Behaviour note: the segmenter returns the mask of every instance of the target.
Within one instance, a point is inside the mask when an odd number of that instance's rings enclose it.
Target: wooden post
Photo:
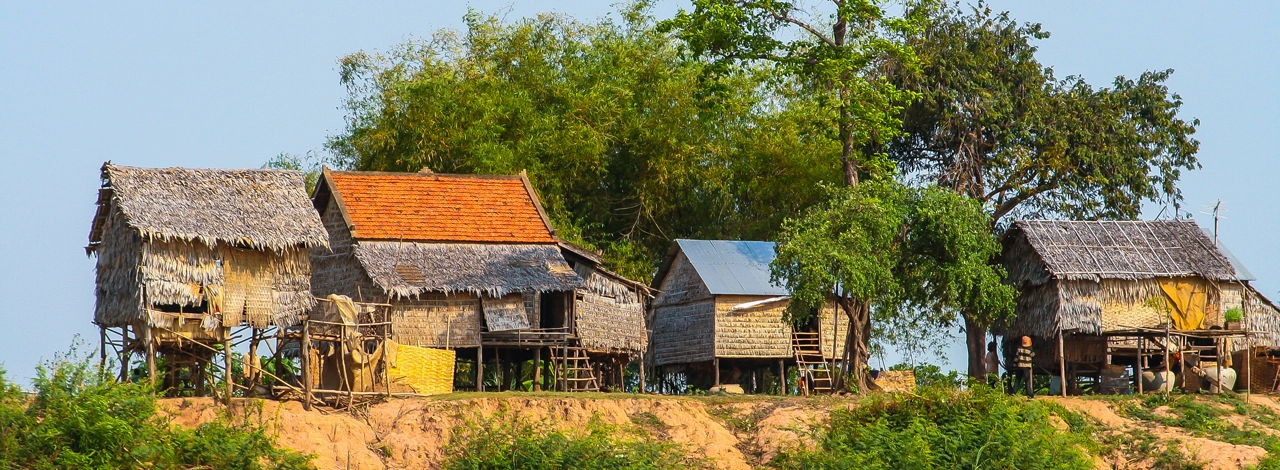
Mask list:
[[[542,388],[541,383],[542,377],[541,373],[542,363],[541,357],[542,347],[536,347],[534,353],[534,364],[533,391],[541,391]]]
[[[1137,360],[1135,368],[1136,374],[1137,390],[1139,395],[1144,393],[1142,384],[1143,368],[1143,355],[1144,337],[1140,335],[1137,340]]]
[[[105,327],[100,326],[100,360],[98,373],[100,378],[103,378],[105,373],[106,350],[107,336]]]
[[[257,328],[250,327],[251,337],[249,352],[249,358],[245,361],[248,369],[244,372],[247,378],[247,383],[251,391],[258,382],[258,377],[257,370],[260,366],[260,361],[257,356],[258,345],[260,338],[259,333]]]
[[[523,391],[523,374],[524,370],[523,367],[524,361],[521,361],[514,363],[515,370],[513,376],[513,389]]]
[[[148,379],[151,384],[155,385],[156,365],[156,348],[152,330],[150,326],[144,324],[140,326],[142,331],[146,349],[146,360],[148,372]]]
[[[717,357],[713,359],[714,379],[714,386],[719,388],[720,384],[720,375],[719,358]]]
[[[476,375],[476,387],[477,391],[482,392],[484,391],[484,380],[483,345],[477,348]]]
[[[502,362],[502,350],[495,348],[495,352],[494,356],[495,360],[495,369],[497,376],[497,391],[502,392],[505,384],[504,364]]]
[[[302,383],[304,392],[303,401],[304,410],[311,411],[312,392],[310,372],[310,353],[311,343],[309,333],[309,320],[303,320],[301,324],[302,328],[300,351],[300,359]]]
[[[1246,372],[1247,376],[1246,387],[1246,403],[1250,402],[1252,379],[1252,359],[1254,352],[1252,342],[1252,338],[1248,330],[1248,326],[1246,326],[1245,334],[1247,347],[1246,352]]]
[[[1057,346],[1060,369],[1060,392],[1061,396],[1066,397],[1067,395],[1067,387],[1064,350],[1064,334],[1060,328],[1057,340]]]
[[[121,327],[122,335],[120,355],[120,382],[125,382],[129,380],[128,371],[129,363],[132,355],[129,342],[129,326],[125,326]]]
[[[223,344],[224,362],[225,398],[225,402],[228,407],[231,405],[231,400],[234,389],[232,373],[231,334],[231,327],[224,327],[225,339]]]
[[[1172,369],[1170,361],[1169,349],[1171,340],[1169,321],[1166,321],[1165,331],[1164,354],[1164,365],[1165,371],[1162,380],[1162,384],[1167,380],[1172,373]],[[1164,392],[1167,395],[1173,389],[1173,383],[1171,382],[1167,384],[1168,390]]]
[[[780,395],[784,396],[787,395],[786,379],[785,372],[785,359],[778,359],[778,379]]]
[[[644,358],[646,354],[642,351],[638,359],[639,363],[638,370],[639,375],[638,388],[637,393],[643,394],[646,393],[646,377],[645,362]]]

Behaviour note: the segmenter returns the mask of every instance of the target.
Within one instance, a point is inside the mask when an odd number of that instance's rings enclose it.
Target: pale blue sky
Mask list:
[[[6,212],[0,223],[0,359],[12,377],[26,381],[37,362],[67,348],[76,332],[96,342],[96,330],[91,326],[93,263],[84,253],[102,161],[129,165],[252,168],[281,152],[300,153],[320,149],[325,137],[341,130],[343,90],[338,81],[336,59],[354,51],[386,49],[412,36],[426,36],[440,27],[459,27],[468,5],[489,13],[510,7],[509,19],[550,10],[593,19],[614,10],[606,1],[507,1],[314,3],[310,2],[219,2],[217,6],[167,2],[89,3],[50,2],[0,3],[0,203]],[[1185,98],[1184,116],[1201,118],[1202,170],[1185,175],[1186,206],[1196,212],[1220,197],[1228,209],[1221,237],[1259,278],[1263,292],[1280,298],[1280,257],[1272,247],[1280,210],[1271,179],[1277,175],[1277,90],[1275,86],[1278,6],[1221,5],[1185,2],[995,2],[994,8],[1011,10],[1018,20],[1043,22],[1054,37],[1041,42],[1041,59],[1062,75],[1081,74],[1095,84],[1108,84],[1115,75],[1135,76],[1147,69],[1176,68],[1170,86]],[[687,3],[665,0],[654,11],[663,18]],[[962,349],[953,347],[951,365],[963,365]]]

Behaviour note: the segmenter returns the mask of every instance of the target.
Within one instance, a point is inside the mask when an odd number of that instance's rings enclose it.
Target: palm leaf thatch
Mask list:
[[[141,323],[156,327],[170,327],[175,317],[173,310],[205,314],[205,327],[234,326],[246,323],[259,328],[294,325],[316,302],[310,295],[309,248],[328,247],[328,237],[307,197],[302,175],[294,171],[262,170],[147,169],[106,164],[102,167],[103,187],[99,192],[98,211],[91,230],[89,251],[98,256],[95,322],[107,328]]]
[[[354,254],[375,284],[394,297],[405,298],[428,292],[454,293],[464,292],[496,298],[500,298],[510,293],[570,291],[582,286],[583,281],[565,261],[556,245],[527,245],[358,241],[353,248]]]
[[[1108,322],[1102,318],[1105,304],[1140,305],[1149,299],[1163,296],[1156,278],[1198,278],[1215,285],[1220,282],[1239,282],[1239,275],[1228,258],[1194,222],[1189,220],[1127,221],[1069,221],[1025,220],[1015,222],[1005,238],[1003,263],[1009,274],[1008,280],[1022,291],[1017,304],[1017,316],[1007,328],[1008,333],[1052,337],[1062,330],[1093,334],[1100,333]],[[1219,297],[1211,291],[1210,303],[1217,304]]]

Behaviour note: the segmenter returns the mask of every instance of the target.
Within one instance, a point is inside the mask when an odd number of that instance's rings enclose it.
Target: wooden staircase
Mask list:
[[[563,391],[575,392],[588,391],[599,391],[599,382],[595,376],[594,370],[586,352],[578,343],[574,337],[567,346],[549,347],[556,372],[555,376],[557,381],[556,388]]]
[[[830,367],[830,363],[826,362],[821,350],[819,332],[793,332],[793,352],[797,367],[802,377],[806,377],[806,381],[815,393],[833,393],[833,379]],[[803,393],[808,394],[808,388]]]

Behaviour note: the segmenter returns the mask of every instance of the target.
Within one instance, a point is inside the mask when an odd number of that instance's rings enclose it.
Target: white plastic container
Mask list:
[[[1227,367],[1222,368],[1219,383],[1219,369],[1215,364],[1201,368],[1202,379],[1207,388],[1210,393],[1221,393],[1221,390],[1233,390],[1238,375],[1234,369]],[[1219,386],[1220,382],[1221,388]]]

